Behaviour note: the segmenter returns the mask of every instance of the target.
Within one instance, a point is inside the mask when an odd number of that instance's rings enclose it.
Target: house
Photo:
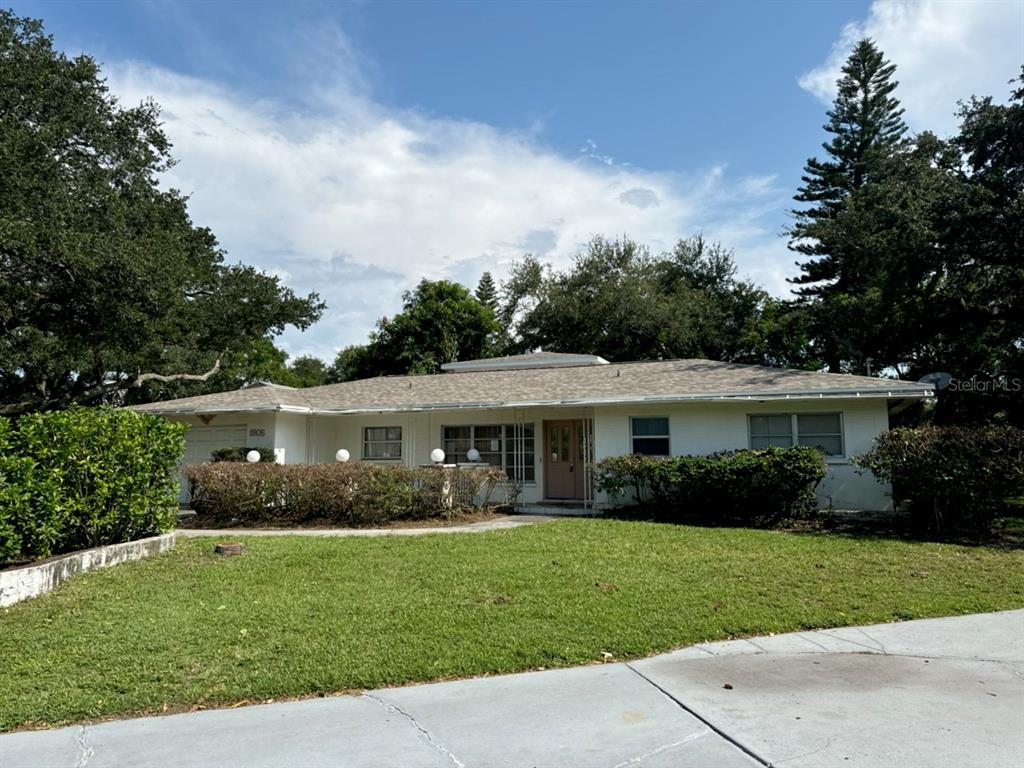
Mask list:
[[[481,460],[501,467],[522,486],[519,501],[530,505],[554,500],[600,505],[609,501],[594,493],[590,469],[591,461],[634,452],[655,455],[706,454],[727,449],[800,444],[818,446],[826,456],[829,472],[817,491],[821,507],[878,510],[891,508],[889,489],[852,465],[849,458],[868,451],[875,437],[888,428],[890,410],[933,395],[932,385],[858,376],[780,369],[693,359],[612,364],[598,356],[539,352],[530,354],[450,363],[437,375],[382,377],[303,389],[269,385],[142,405],[135,409],[189,424],[185,463],[207,462],[213,449],[244,446],[272,448],[281,463],[331,462],[343,448],[353,460],[418,465],[430,463],[431,450],[442,448],[449,463],[465,462],[467,451],[475,447]]]

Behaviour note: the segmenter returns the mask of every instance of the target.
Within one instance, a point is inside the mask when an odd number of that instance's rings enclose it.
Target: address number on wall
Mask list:
[[[265,437],[265,429],[258,429],[254,428],[249,430],[249,437]]]

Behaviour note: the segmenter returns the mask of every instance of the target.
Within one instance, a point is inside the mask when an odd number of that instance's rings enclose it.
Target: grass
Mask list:
[[[1024,550],[737,529],[715,529],[581,518],[493,533],[369,539],[249,538],[244,557],[214,557],[211,539],[184,539],[167,555],[76,577],[52,594],[0,611],[0,729],[330,692],[454,677],[590,663],[607,651],[619,659],[734,636],[1024,607]]]

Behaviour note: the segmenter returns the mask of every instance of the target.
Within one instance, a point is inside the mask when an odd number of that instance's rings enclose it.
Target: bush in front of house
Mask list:
[[[269,463],[275,461],[275,455],[273,449],[257,447],[227,447],[212,451],[210,457],[212,462],[248,462],[247,455],[250,451],[256,450],[260,455],[260,462]]]
[[[983,533],[989,532],[995,519],[1008,510],[1011,498],[1024,493],[1024,430],[1009,426],[927,426],[889,430],[878,437],[869,453],[854,459],[854,463],[869,470],[882,481],[892,483],[894,503],[907,503],[913,519],[921,529],[934,533],[954,532]]]
[[[184,451],[185,425],[171,423],[161,417],[113,408],[74,408],[63,411],[22,415],[14,425],[0,419],[0,561],[31,560],[85,548],[128,541],[164,532],[174,527],[178,491],[177,468]]]
[[[711,522],[741,522],[746,524],[769,525],[784,519],[804,516],[815,509],[815,488],[826,473],[824,458],[817,449],[802,446],[789,448],[746,449],[718,453],[706,456],[650,457],[636,454],[605,459],[597,463],[595,478],[598,489],[615,496],[626,497],[644,512],[660,519],[695,519]]]
[[[192,492],[192,505],[201,520],[224,525],[269,524],[295,525],[317,523],[351,526],[377,525],[395,521],[450,516],[492,503],[496,486],[506,480],[503,471],[490,467],[442,468],[414,468],[358,462],[345,463],[284,465],[256,463],[220,462],[186,467],[186,473]]]

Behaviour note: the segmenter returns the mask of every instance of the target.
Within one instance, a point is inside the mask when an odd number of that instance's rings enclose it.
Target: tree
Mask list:
[[[327,373],[327,383],[335,383],[355,380],[379,375],[367,345],[351,345],[342,349],[335,358]]]
[[[1024,260],[1020,254],[1024,236],[1024,66],[1007,105],[995,104],[991,97],[973,97],[959,109],[960,130],[950,143],[958,154],[958,164],[944,188],[952,196],[945,208],[937,212],[936,223],[942,234],[937,246],[942,258],[942,271],[931,313],[931,332],[916,358],[916,372],[947,371],[965,385],[939,393],[936,419],[940,422],[970,422],[1008,419],[1024,425]]]
[[[790,248],[806,258],[798,264],[802,273],[792,280],[808,304],[815,299],[823,299],[822,312],[812,312],[815,339],[830,371],[837,372],[843,369],[842,348],[851,345],[844,332],[858,327],[858,300],[863,294],[863,287],[850,265],[844,246],[847,242],[835,230],[846,199],[886,173],[889,158],[902,145],[906,131],[899,102],[892,94],[898,83],[891,79],[896,69],[871,40],[863,39],[857,43],[843,67],[836,98],[824,128],[833,137],[823,144],[827,159],[810,158],[805,167],[802,185],[794,199],[810,206],[792,212],[795,222],[788,230]]]
[[[328,368],[322,360],[310,355],[305,355],[295,358],[288,366],[289,382],[290,386],[303,387],[319,386],[328,382]]]
[[[191,380],[205,382],[216,376],[228,357],[292,325],[304,329],[317,320],[324,307],[315,293],[301,299],[273,277],[242,265],[227,265],[212,233],[190,221],[184,195],[158,187],[159,176],[173,164],[169,143],[159,124],[159,108],[152,101],[126,109],[110,94],[91,56],[70,58],[55,50],[41,23],[0,10],[0,412],[11,413],[91,402],[159,397],[163,385]]]
[[[498,299],[496,285],[490,272],[486,271],[482,275],[475,291],[475,296],[480,303],[491,310],[492,312],[496,312],[498,304]]]
[[[556,271],[528,256],[514,266],[503,292],[502,323],[514,326],[511,351],[544,350],[596,354],[612,360],[636,360],[689,357],[747,361],[762,352],[752,338],[768,294],[747,281],[737,279],[732,252],[698,237],[680,241],[672,252],[655,257],[645,247],[627,238],[611,241],[595,237],[566,271]]]
[[[444,363],[490,356],[492,342],[500,329],[492,312],[462,285],[444,280],[432,281],[424,279],[412,290],[403,294],[403,310],[392,318],[382,317],[366,346],[348,347],[340,352],[331,369],[332,380],[342,381],[378,375],[396,375],[436,373]]]

